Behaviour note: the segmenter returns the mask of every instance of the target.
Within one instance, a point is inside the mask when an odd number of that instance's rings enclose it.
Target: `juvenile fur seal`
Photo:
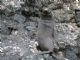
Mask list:
[[[54,43],[53,45],[54,39],[54,23],[52,22],[45,22],[41,21],[43,22],[39,22],[38,31],[38,36],[37,41],[40,48],[40,50],[44,51],[41,53],[37,53],[40,54],[49,54],[54,57],[58,59],[60,59],[54,54],[52,54],[54,50]]]
[[[43,22],[43,21],[39,23],[38,30],[38,36],[37,41],[41,50],[44,51],[49,51],[45,53],[48,53],[53,52],[53,48],[54,48],[53,44],[54,36],[53,32],[54,30],[53,23],[51,22]]]

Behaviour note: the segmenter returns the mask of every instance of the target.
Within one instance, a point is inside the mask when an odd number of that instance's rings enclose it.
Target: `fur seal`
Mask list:
[[[51,23],[41,22],[40,24],[39,22],[38,32],[38,36],[37,41],[41,50],[44,51],[48,51],[48,53],[53,52],[53,48],[54,48],[53,44],[54,36],[53,32],[54,30],[52,25],[54,24]]]

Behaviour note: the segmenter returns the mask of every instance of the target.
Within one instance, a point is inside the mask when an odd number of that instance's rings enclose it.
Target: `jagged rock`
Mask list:
[[[70,0],[0,0],[0,60],[53,60],[79,60],[80,58],[80,45],[79,41],[80,39],[79,34],[80,30],[79,25],[80,25],[79,11],[78,11],[80,8],[80,1]],[[50,25],[50,27],[54,27],[54,45],[53,46],[55,47],[53,52],[55,52],[51,54],[53,55],[48,54],[44,54],[40,55],[39,53],[43,53],[43,51],[39,51],[36,47],[38,46],[38,43],[36,41],[38,32],[37,28],[39,27],[39,24],[41,21],[47,25]],[[54,55],[60,57],[57,59],[54,56]],[[42,35],[44,34],[46,30],[42,33]],[[51,24],[52,22],[56,22],[55,23]],[[76,21],[75,19],[76,17]],[[52,25],[54,24],[54,26]]]

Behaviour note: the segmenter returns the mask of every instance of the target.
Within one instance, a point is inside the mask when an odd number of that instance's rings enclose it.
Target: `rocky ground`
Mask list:
[[[0,60],[80,60],[80,1],[76,0],[0,0]],[[54,46],[57,50],[56,52],[54,51],[55,52],[51,55],[56,55],[58,58],[50,56],[50,54],[39,54],[37,53],[41,53],[44,51],[39,51],[36,47],[38,44],[36,40],[38,31],[38,27],[40,22],[45,22],[47,24],[51,24],[51,23],[55,24],[50,26],[54,27],[54,37],[55,37],[54,42]],[[44,34],[43,32],[42,34]]]

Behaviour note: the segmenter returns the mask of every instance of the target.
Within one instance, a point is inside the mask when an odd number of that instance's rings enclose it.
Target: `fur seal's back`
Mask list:
[[[53,33],[53,28],[49,25],[42,23],[39,24],[38,32],[38,36],[37,40],[40,48],[42,49],[40,50],[47,51],[53,52],[53,35],[52,37]]]

